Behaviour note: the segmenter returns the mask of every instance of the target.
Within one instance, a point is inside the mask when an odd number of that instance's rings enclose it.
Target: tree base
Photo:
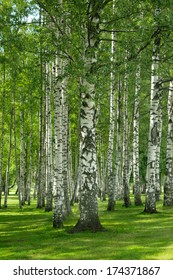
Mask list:
[[[124,200],[123,207],[126,207],[127,208],[132,206],[130,199],[130,197],[126,196],[125,195]]]
[[[60,229],[64,227],[63,224],[63,222],[61,221],[57,222],[53,222],[53,228]]]
[[[107,211],[114,211],[115,209],[115,201],[109,201],[108,204]]]
[[[135,200],[135,206],[142,206],[143,204],[143,203],[141,199],[137,199],[139,200]]]
[[[52,206],[46,206],[45,208],[45,212],[51,212],[52,210]]]
[[[70,230],[67,232],[72,234],[75,233],[81,233],[79,232],[89,231],[94,233],[100,231],[105,231],[105,230],[100,223],[100,221],[99,220],[95,221],[87,222],[81,222],[81,220],[79,220],[75,226]]]
[[[53,228],[60,229],[64,227],[63,224],[64,220],[62,216],[58,215],[57,216],[54,212],[53,219]]]
[[[148,214],[155,214],[160,213],[155,209],[143,209],[145,210],[141,213]]]

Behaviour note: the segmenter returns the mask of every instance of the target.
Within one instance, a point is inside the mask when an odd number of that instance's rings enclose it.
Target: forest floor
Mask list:
[[[122,201],[118,201],[114,212],[107,212],[106,208],[107,202],[99,202],[99,212],[100,220],[106,231],[94,233],[86,232],[73,234],[69,234],[68,230],[74,226],[78,219],[79,214],[77,204],[73,208],[73,216],[69,217],[64,223],[64,228],[57,230],[52,227],[52,212],[47,213],[44,210],[36,209],[36,202],[32,202],[31,206],[25,206],[19,210],[17,196],[11,194],[8,199],[8,209],[0,209],[0,260],[173,260],[173,207],[162,207],[162,201],[158,202],[157,208],[158,214],[143,214],[144,206],[137,207],[133,206],[127,209],[122,206]]]

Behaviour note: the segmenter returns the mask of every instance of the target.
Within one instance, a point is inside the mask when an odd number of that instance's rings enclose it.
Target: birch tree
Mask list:
[[[129,156],[128,143],[129,145],[128,136],[128,132],[129,134],[128,127],[128,76],[127,69],[125,69],[124,88],[124,121],[123,146],[123,168],[122,172],[123,182],[124,200],[124,205],[125,207],[129,207],[131,204],[130,198],[129,183],[128,177],[129,165]]]
[[[64,192],[65,206],[65,208],[66,216],[72,213],[69,197],[69,190],[70,182],[71,178],[69,177],[70,173],[68,173],[68,166],[69,168],[68,162],[70,161],[69,156],[70,156],[69,151],[69,122],[68,109],[67,90],[67,79],[68,78],[64,77],[62,83],[62,170],[62,176]],[[64,68],[63,71],[64,73]]]
[[[84,59],[84,68],[85,74],[83,78],[83,90],[81,93],[81,110],[80,114],[81,136],[82,145],[81,150],[81,174],[80,197],[79,205],[80,213],[80,217],[77,223],[71,232],[78,232],[86,230],[94,231],[94,232],[102,229],[99,218],[98,213],[98,200],[97,202],[98,194],[97,163],[96,140],[96,118],[95,95],[95,85],[93,79],[93,75],[96,75],[97,51],[99,40],[99,29],[100,13],[103,7],[102,5],[102,1],[95,1],[91,0],[88,4],[87,16],[86,35]]]
[[[21,209],[24,204],[25,204],[25,170],[25,144],[24,127],[24,112],[22,108],[20,115],[20,161],[19,184],[19,188],[18,192],[19,196],[19,203]]]
[[[156,155],[158,142],[159,138],[158,122],[159,106],[160,92],[158,70],[159,62],[159,58],[160,40],[161,40],[159,32],[158,33],[156,37],[155,37],[152,57],[151,80],[151,85],[150,108],[150,122],[148,142],[148,155],[147,166],[146,189],[146,197],[145,208],[144,212],[150,213],[154,213],[157,212],[156,209],[156,165],[157,159]]]
[[[113,161],[114,142],[115,122],[115,81],[114,64],[113,64],[115,60],[114,58],[115,54],[115,36],[113,31],[112,33],[111,40],[112,38],[111,47],[111,65],[110,84],[110,122],[109,131],[108,150],[107,160],[108,178],[108,203],[107,210],[109,211],[113,211],[115,207],[115,187],[113,177]],[[114,3],[113,5],[113,12],[114,10]]]
[[[63,182],[63,176],[62,172],[63,172],[62,168],[63,164],[62,151],[62,92],[61,85],[62,79],[61,81],[62,69],[62,63],[61,59],[57,57],[54,67],[54,164],[53,187],[53,200],[54,204],[53,211],[53,227],[55,228],[59,228],[63,227],[65,203],[64,193]]]
[[[9,184],[10,166],[11,160],[12,142],[12,136],[13,120],[13,108],[11,108],[10,117],[9,138],[9,146],[7,162],[5,178],[5,183],[4,200],[4,208],[7,208],[7,204],[8,190],[9,192],[8,188]]]
[[[160,170],[160,162],[161,156],[160,158],[161,150],[161,146],[162,130],[162,109],[159,105],[158,112],[158,140],[156,152],[156,172],[155,170],[156,174],[156,201],[158,201],[160,200],[161,188]],[[160,93],[161,95],[161,92]]]
[[[3,168],[4,152],[4,132],[5,116],[5,90],[4,86],[5,86],[4,84],[2,89],[1,96],[1,128],[1,137],[0,154],[0,208],[1,210],[2,202],[2,186],[3,180],[2,182],[3,176]],[[5,81],[5,63],[4,61],[3,68],[2,81],[2,85]]]
[[[37,197],[37,208],[43,208],[45,205],[45,103],[44,86],[44,82],[43,84],[44,79],[44,75],[43,75],[45,67],[43,57],[43,46],[42,38],[41,38],[39,43],[40,47],[40,55],[39,59],[40,65],[40,78],[39,82],[40,89],[39,87],[40,97],[39,120],[39,132],[40,136],[39,141],[39,155],[38,174],[38,178]],[[39,15],[39,25],[41,28],[42,24],[42,12],[40,8]]]
[[[52,125],[51,106],[51,70],[52,70],[49,64],[47,62],[46,67],[46,83],[45,87],[46,101],[46,200],[45,211],[51,211],[52,209],[52,189],[53,177],[52,170],[53,172],[52,151]]]
[[[166,206],[172,206],[173,204],[173,81],[171,81],[169,87],[168,102],[167,106],[168,114],[168,124],[167,139],[166,158],[166,167],[164,189],[164,198],[163,205]]]
[[[133,169],[134,187],[134,201],[136,206],[141,205],[142,205],[140,189],[139,174],[139,102],[140,84],[140,67],[138,64],[136,72],[136,84],[135,93],[134,112],[133,131]]]
[[[116,197],[120,200],[123,196],[122,177],[121,174],[121,166],[122,148],[121,142],[122,138],[122,111],[121,113],[122,106],[121,87],[122,87],[121,84],[120,78],[119,76],[118,87],[117,106],[116,123],[117,123],[116,138],[116,151],[115,170],[115,189]]]

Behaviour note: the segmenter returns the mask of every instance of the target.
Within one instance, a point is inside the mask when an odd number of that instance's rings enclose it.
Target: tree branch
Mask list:
[[[134,30],[110,30],[104,29],[100,29],[100,32],[104,32],[113,33],[123,33],[126,32],[124,33],[129,32],[138,32]]]
[[[169,77],[165,79],[162,79],[162,78],[158,80],[159,81],[155,84],[155,88],[160,88],[158,87],[162,86],[162,84],[173,81],[173,77]]]
[[[54,17],[44,4],[39,1],[41,0],[35,0],[36,2],[39,6],[41,8],[48,14],[52,21],[58,29],[58,30],[62,36],[63,35],[64,35],[63,31],[61,29],[57,23],[57,22]]]

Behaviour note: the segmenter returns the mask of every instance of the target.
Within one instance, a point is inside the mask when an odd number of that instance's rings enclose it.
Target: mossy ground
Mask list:
[[[47,213],[44,210],[36,209],[34,201],[30,206],[24,206],[23,209],[19,209],[18,204],[17,197],[11,194],[8,199],[8,209],[0,209],[0,260],[34,260],[38,259],[43,260],[94,260],[150,260],[173,260],[173,208],[169,207],[162,207],[162,201],[158,202],[157,208],[158,214],[143,214],[144,206],[126,208],[122,207],[122,201],[118,201],[114,212],[109,212],[106,210],[107,206],[107,202],[99,202],[99,213],[101,224],[107,230],[95,233],[85,232],[70,234],[68,232],[76,223],[78,219],[78,205],[73,206],[73,216],[69,217],[64,223],[64,228],[59,230],[52,227],[52,212]]]

